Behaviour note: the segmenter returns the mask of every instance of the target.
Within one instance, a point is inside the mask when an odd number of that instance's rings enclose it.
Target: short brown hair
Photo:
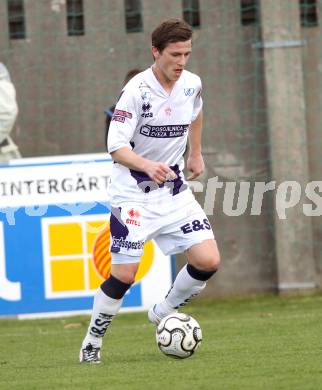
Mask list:
[[[162,52],[165,47],[170,43],[186,41],[190,40],[192,37],[192,29],[190,25],[181,19],[172,18],[164,21],[153,31],[151,36],[152,40],[152,46],[158,49],[159,52]]]

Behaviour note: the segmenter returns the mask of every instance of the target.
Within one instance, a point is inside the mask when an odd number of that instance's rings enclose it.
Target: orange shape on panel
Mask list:
[[[111,261],[111,254],[109,250],[110,240],[110,228],[108,223],[107,225],[98,235],[95,241],[93,251],[93,258],[95,266],[97,271],[103,279],[107,279],[110,275]]]
[[[107,279],[110,275],[112,255],[109,249],[110,243],[110,228],[109,223],[98,235],[96,239],[94,244],[93,255],[93,259],[96,270],[103,279]],[[151,267],[153,262],[154,256],[154,246],[151,240],[144,245],[144,250],[138,271],[136,275],[135,282],[137,282],[143,278],[147,274]]]

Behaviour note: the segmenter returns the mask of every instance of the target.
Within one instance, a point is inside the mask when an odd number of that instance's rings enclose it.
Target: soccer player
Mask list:
[[[148,311],[148,320],[157,325],[163,317],[175,311],[204,289],[207,281],[217,271],[220,261],[218,248],[208,219],[189,188],[182,172],[184,164],[183,157],[187,141],[189,139],[189,153],[187,161],[187,168],[191,173],[187,180],[193,180],[203,172],[204,164],[201,152],[202,110],[201,81],[198,76],[184,69],[192,51],[192,28],[180,19],[169,19],[160,24],[152,33],[152,54],[155,62],[151,67],[132,78],[124,88],[116,105],[109,131],[108,142],[108,150],[114,161],[110,187],[111,203],[111,216],[110,220],[112,263],[110,277],[102,283],[95,296],[91,320],[80,351],[80,362],[99,363],[102,340],[110,323],[121,307],[123,297],[134,281],[143,250],[143,244],[153,238],[165,254],[185,253],[187,263],[179,272],[171,288],[162,302],[156,304]]]

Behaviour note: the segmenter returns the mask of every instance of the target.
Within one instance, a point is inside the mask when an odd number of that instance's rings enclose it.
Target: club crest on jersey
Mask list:
[[[151,94],[150,89],[148,85],[144,83],[141,83],[139,87],[141,95],[141,97],[143,101],[149,101],[151,98]]]
[[[150,91],[142,91],[141,94],[142,100],[145,101],[149,101],[151,99],[151,95]]]
[[[138,220],[140,216],[141,216],[139,211],[132,208],[127,212],[129,216],[130,217],[126,219],[125,223],[128,224],[138,226],[140,226],[140,221]]]
[[[185,88],[184,91],[185,96],[192,96],[194,93],[195,89],[193,88]]]

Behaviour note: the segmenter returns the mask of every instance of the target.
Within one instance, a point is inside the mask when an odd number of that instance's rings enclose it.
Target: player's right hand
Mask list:
[[[177,176],[175,172],[167,165],[161,162],[152,161],[150,160],[147,164],[147,165],[145,169],[145,173],[154,181],[158,184],[161,184],[167,181],[172,180],[177,178]]]

